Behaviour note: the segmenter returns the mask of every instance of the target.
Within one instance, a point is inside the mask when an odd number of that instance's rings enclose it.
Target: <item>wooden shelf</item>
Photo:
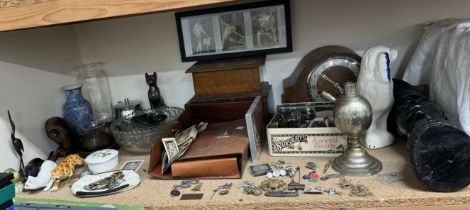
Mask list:
[[[108,196],[81,199],[72,195],[69,188],[64,183],[58,192],[19,193],[16,197],[32,199],[50,199],[131,205],[142,206],[146,209],[186,209],[218,209],[335,209],[394,210],[403,210],[407,209],[420,210],[428,209],[437,210],[470,210],[470,187],[465,188],[458,192],[444,193],[430,192],[418,181],[407,159],[406,146],[403,142],[394,145],[375,150],[369,150],[370,154],[382,161],[383,171],[377,175],[366,177],[346,177],[354,184],[361,182],[370,188],[374,195],[370,197],[349,197],[349,190],[341,190],[338,186],[338,179],[332,179],[315,183],[311,183],[305,180],[300,180],[303,184],[314,186],[320,186],[324,188],[336,188],[344,194],[340,196],[330,196],[325,193],[318,195],[305,194],[301,193],[297,198],[278,198],[261,196],[245,195],[240,187],[245,180],[259,185],[266,177],[253,177],[245,167],[243,179],[207,180],[202,180],[203,185],[200,193],[204,193],[202,200],[188,201],[182,201],[177,197],[172,197],[170,193],[172,186],[181,182],[177,180],[158,180],[150,178],[143,170],[148,168],[149,155],[134,155],[121,150],[119,160],[119,165],[128,160],[146,160],[139,172],[141,180],[140,186],[132,190]],[[332,158],[322,157],[271,157],[265,152],[258,163],[270,163],[283,160],[295,166],[303,166],[307,161],[315,161],[322,171],[325,163]],[[227,196],[215,195],[211,200],[212,190],[225,183],[233,183],[234,187]],[[397,171],[404,178],[391,184],[384,184],[380,182],[381,175]],[[309,173],[307,169],[301,167],[301,174]],[[181,193],[194,193],[189,189],[183,189]],[[284,182],[290,182],[291,178],[283,177]],[[331,167],[326,174],[335,173]]]
[[[0,31],[5,31],[61,24],[82,21],[115,17],[153,12],[159,12],[194,7],[220,4],[229,2],[233,2],[236,0],[10,0],[8,1],[2,1],[0,5]]]

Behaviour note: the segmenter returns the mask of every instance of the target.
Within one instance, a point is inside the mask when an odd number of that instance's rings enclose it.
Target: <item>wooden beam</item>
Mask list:
[[[82,21],[106,18],[146,13],[153,12],[164,11],[208,5],[236,1],[234,0],[42,0],[37,2],[25,1],[25,4],[17,3],[0,9],[0,31],[4,31],[29,28]]]

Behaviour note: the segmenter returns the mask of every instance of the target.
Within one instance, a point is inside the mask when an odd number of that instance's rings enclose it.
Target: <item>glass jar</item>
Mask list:
[[[77,66],[77,69],[79,72],[77,79],[83,85],[82,90],[83,95],[90,103],[92,107],[94,120],[100,122],[111,122],[113,119],[113,114],[111,98],[108,82],[108,79],[103,69],[103,63],[97,62],[98,63],[93,63]]]

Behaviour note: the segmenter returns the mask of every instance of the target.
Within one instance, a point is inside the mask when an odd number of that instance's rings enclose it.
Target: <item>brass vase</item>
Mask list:
[[[332,165],[333,169],[342,174],[352,176],[369,176],[377,173],[382,170],[382,165],[380,161],[374,157],[368,154],[366,150],[360,145],[359,140],[365,133],[370,126],[372,121],[372,111],[371,106],[368,101],[357,93],[356,87],[356,83],[349,82],[345,84],[345,94],[337,100],[334,107],[334,111],[336,127],[347,136],[348,148],[343,154],[335,159]]]

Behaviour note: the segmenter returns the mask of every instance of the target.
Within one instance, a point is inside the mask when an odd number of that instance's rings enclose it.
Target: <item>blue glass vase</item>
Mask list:
[[[65,119],[72,125],[74,133],[78,136],[82,136],[85,132],[86,128],[93,119],[92,110],[90,103],[82,96],[81,87],[83,85],[79,84],[75,85],[65,86],[63,89],[65,92],[67,98],[65,103],[63,107],[63,114]]]

